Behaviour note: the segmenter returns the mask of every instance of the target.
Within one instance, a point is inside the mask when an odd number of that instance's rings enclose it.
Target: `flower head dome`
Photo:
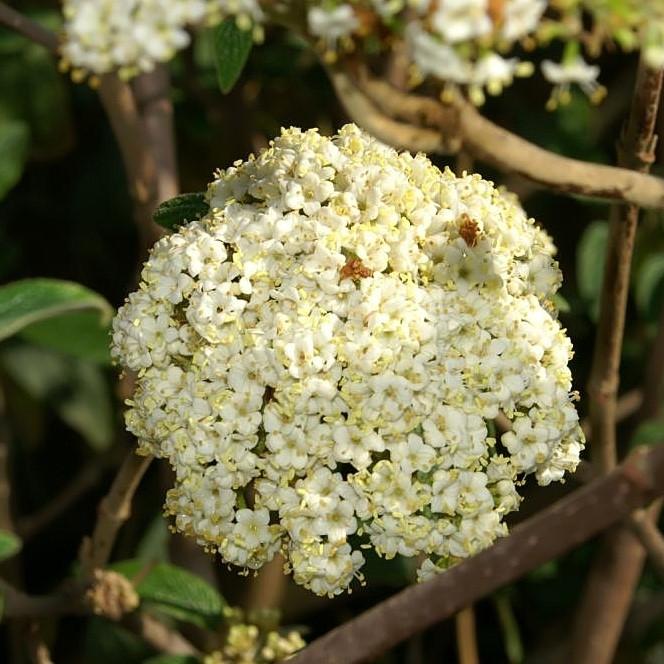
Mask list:
[[[145,266],[139,290],[131,294],[115,319],[112,352],[117,362],[138,373],[137,389],[127,414],[128,428],[139,438],[141,451],[169,460],[177,479],[165,502],[177,528],[234,565],[257,570],[281,549],[297,582],[319,594],[336,594],[346,589],[363,564],[362,547],[370,546],[382,557],[425,555],[422,578],[479,551],[507,532],[502,517],[520,504],[515,484],[528,473],[545,485],[575,468],[583,440],[571,394],[570,343],[558,321],[550,298],[561,283],[552,243],[514,200],[478,176],[439,171],[425,156],[395,152],[349,124],[332,138],[288,128],[264,152],[217,174],[207,191],[211,212],[158,242]],[[511,430],[496,438],[494,418],[508,418]]]

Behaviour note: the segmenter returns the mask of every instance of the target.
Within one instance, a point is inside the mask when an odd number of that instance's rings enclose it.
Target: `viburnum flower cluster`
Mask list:
[[[174,517],[175,527],[235,566],[257,570],[281,550],[296,582],[323,596],[341,593],[362,572],[364,546],[383,556],[422,557],[421,579],[476,553],[507,532],[502,518],[519,505],[518,483],[531,473],[541,485],[560,480],[577,465],[582,442],[568,365],[572,350],[551,300],[561,280],[551,240],[511,197],[478,176],[441,172],[424,156],[398,153],[348,124],[330,139],[312,130],[287,129],[257,156],[218,173],[207,191],[210,212],[157,242],[143,270],[139,289],[131,294],[114,321],[112,353],[116,361],[139,375],[126,420],[143,453],[166,458],[175,470],[176,485],[167,495],[166,512]],[[497,437],[494,419],[508,420],[510,430]]]
[[[395,39],[405,39],[413,66],[413,85],[430,75],[447,84],[464,86],[474,103],[483,104],[485,93],[498,94],[518,76],[528,76],[534,69],[533,50],[558,44],[562,53],[560,62],[545,60],[540,63],[543,77],[554,85],[549,107],[568,101],[570,85],[577,85],[596,102],[604,96],[605,88],[598,83],[599,66],[587,63],[580,51],[583,44],[586,57],[595,58],[606,48],[630,51],[642,49],[652,68],[664,66],[664,2],[632,0],[607,4],[606,0],[288,0],[276,4],[267,0],[64,0],[65,37],[62,49],[65,64],[72,67],[76,77],[83,77],[85,72],[101,74],[117,69],[124,78],[152,69],[155,63],[167,61],[190,42],[188,28],[214,24],[233,15],[240,26],[261,36],[263,23],[275,22],[295,27],[304,15],[307,19],[298,27],[318,44],[326,60],[334,60],[339,52],[362,51],[365,45],[389,51]]]
[[[230,15],[236,16],[246,30],[262,20],[263,14],[257,0],[64,0],[65,38],[62,47],[63,63],[72,67],[77,77],[84,77],[86,71],[101,75],[116,70],[125,79],[153,69],[156,63],[169,61],[180,50],[190,44],[188,28],[192,26],[213,25]]]

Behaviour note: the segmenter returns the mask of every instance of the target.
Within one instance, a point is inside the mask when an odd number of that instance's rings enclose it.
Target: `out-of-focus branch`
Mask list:
[[[180,633],[169,628],[163,623],[146,613],[139,612],[130,614],[123,619],[122,624],[130,630],[138,635],[160,652],[171,655],[190,655],[197,656],[201,653],[186,639]]]
[[[102,77],[99,87],[99,95],[108,117],[119,147],[125,168],[128,185],[134,208],[134,219],[140,236],[141,256],[145,254],[150,246],[162,235],[162,229],[153,222],[152,214],[158,203],[158,181],[156,160],[150,149],[143,122],[130,86],[113,74],[107,74]]]
[[[33,618],[58,615],[65,613],[75,614],[83,611],[82,595],[86,586],[82,583],[68,582],[59,589],[51,594],[42,596],[29,595],[19,590],[4,580],[0,578],[0,594],[4,599],[3,618]]]
[[[170,97],[170,74],[166,65],[159,64],[151,72],[141,75],[133,82],[132,87],[143,126],[143,133],[156,163],[156,173],[157,185],[156,200],[157,204],[176,196],[179,192],[173,112],[173,106]]]
[[[107,563],[119,529],[124,522],[129,518],[131,510],[131,501],[140,481],[152,460],[151,456],[137,456],[132,449],[128,454],[119,470],[107,495],[102,500],[99,506],[97,520],[91,537],[84,539],[80,554],[82,569],[84,576],[90,576],[95,569],[102,567]]]
[[[438,129],[425,128],[397,121],[380,112],[367,96],[360,90],[349,76],[339,69],[330,69],[328,73],[339,100],[351,119],[370,133],[382,141],[395,147],[413,151],[445,153],[453,149],[447,150],[445,142],[441,133]]]
[[[622,466],[575,492],[516,527],[510,535],[479,554],[425,583],[407,588],[316,641],[291,660],[295,664],[354,664],[367,661],[411,636],[452,615],[469,604],[518,578],[527,572],[575,547],[623,518],[638,507],[648,504],[664,491],[664,446],[636,451]]]
[[[591,429],[593,434],[592,456],[597,465],[605,472],[616,464],[616,400],[619,382],[619,369],[625,321],[633,248],[640,208],[634,205],[616,205],[612,209],[610,230],[603,281],[600,308],[600,314],[589,383]],[[618,164],[623,167],[633,168],[645,173],[653,160],[656,141],[654,131],[662,85],[662,71],[651,70],[642,62],[639,67],[634,97],[628,121],[624,128],[618,148]]]
[[[48,646],[45,641],[41,624],[37,621],[31,621],[28,626],[28,634],[27,645],[29,657],[34,664],[53,664]]]
[[[619,383],[619,371],[633,249],[639,213],[638,205],[631,204],[613,206],[602,290],[599,321],[589,385],[591,427],[593,438],[591,452],[599,472],[607,472],[615,466],[617,459],[616,432],[617,411],[616,400]],[[572,642],[572,660],[581,664],[607,664],[612,661],[645,559],[645,551],[629,527],[617,527],[606,533],[599,552],[593,564],[576,618]],[[629,116],[618,146],[618,164],[645,173],[653,162],[656,138],[654,134],[663,80],[663,71],[649,69],[641,59]],[[660,505],[654,505],[638,517],[656,522],[660,509]],[[648,399],[646,392],[659,387],[648,385],[644,391],[644,404]],[[655,347],[654,354],[661,352]]]
[[[464,608],[455,615],[455,630],[459,664],[479,664],[479,656],[477,646],[476,630],[474,609],[472,605]]]
[[[516,173],[553,190],[603,199],[624,201],[648,208],[664,208],[664,180],[628,169],[586,162],[561,156],[539,147],[496,125],[481,115],[474,106],[458,95],[452,95],[443,103],[433,98],[399,91],[384,82],[364,74],[354,77],[342,64],[330,70],[330,77],[351,119],[389,144],[415,151],[454,153],[462,146],[473,156],[506,172]]]
[[[53,52],[57,52],[59,46],[59,42],[56,35],[36,22],[29,19],[9,6],[5,2],[0,2],[0,25],[4,25],[34,42],[43,46]]]
[[[664,579],[664,537],[657,527],[656,522],[649,513],[649,511],[659,516],[662,506],[661,500],[651,507],[651,510],[640,510],[631,515],[628,520],[628,524],[639,539],[641,544],[645,550],[651,563],[663,581]]]

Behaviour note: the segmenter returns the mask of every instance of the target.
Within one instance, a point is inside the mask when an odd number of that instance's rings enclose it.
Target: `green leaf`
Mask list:
[[[579,243],[576,256],[577,270],[577,280],[579,292],[582,297],[590,306],[590,315],[593,320],[597,320],[599,313],[599,302],[605,263],[605,253],[609,230],[607,222],[597,221],[589,225],[584,232]]]
[[[199,577],[181,568],[165,563],[161,563],[151,566],[139,560],[129,560],[117,563],[111,568],[125,576],[134,583],[141,600],[164,613],[200,626],[214,628],[221,619],[225,602],[217,590]]]
[[[102,322],[106,324],[112,315],[113,309],[104,298],[82,285],[72,282],[54,279],[38,278],[18,281],[0,287],[0,341],[19,332],[31,324],[70,312],[85,310],[93,310],[97,312]]]
[[[639,446],[660,444],[664,443],[664,419],[654,419],[642,422],[635,431],[629,445],[630,449]]]
[[[221,90],[224,94],[229,93],[239,78],[247,60],[253,44],[252,31],[241,29],[234,18],[228,18],[217,27],[215,33],[215,45],[218,83]]]
[[[186,655],[160,655],[144,660],[143,664],[199,664],[200,660],[194,656]]]
[[[493,597],[496,610],[503,635],[505,649],[505,653],[510,664],[521,664],[524,660],[524,649],[518,622],[515,616],[510,597],[508,592],[497,592]]]
[[[103,365],[111,365],[111,360],[109,347],[110,339],[110,326],[101,319],[97,312],[89,311],[81,311],[66,314],[31,324],[20,332],[19,336],[37,345],[49,348],[82,359],[88,360]]]
[[[209,211],[209,205],[206,200],[204,192],[183,194],[162,203],[154,213],[153,219],[156,223],[169,230],[173,230],[177,227],[202,217]]]
[[[94,616],[87,621],[87,628],[85,636],[82,661],[97,664],[141,664],[154,653],[153,649],[146,644],[141,638],[122,627],[107,620]]]
[[[656,319],[663,302],[664,302],[664,256],[660,253],[648,256],[643,262],[636,277],[635,298],[636,304],[640,312],[649,319]]]
[[[0,530],[0,561],[3,561],[13,556],[20,551],[22,544],[20,539],[12,533],[4,530]]]
[[[0,355],[0,364],[13,381],[35,399],[48,403],[65,422],[82,436],[97,451],[105,449],[112,443],[114,430],[113,411],[113,399],[108,381],[100,368],[89,362],[67,357],[53,351],[27,345],[7,347]]]
[[[0,122],[0,199],[4,198],[9,191],[19,180],[23,172],[28,153],[30,134],[29,127],[25,122],[18,120]]]

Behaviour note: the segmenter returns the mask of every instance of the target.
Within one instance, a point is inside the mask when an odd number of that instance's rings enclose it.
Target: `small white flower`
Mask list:
[[[545,79],[555,85],[548,107],[554,107],[559,103],[567,103],[570,95],[569,91],[572,84],[578,85],[587,96],[594,100],[599,100],[604,93],[604,89],[597,81],[600,71],[599,66],[587,64],[580,55],[559,64],[549,60],[544,60],[540,66]]]
[[[483,36],[491,32],[492,24],[488,12],[488,0],[445,0],[439,3],[431,18],[431,22],[434,29],[447,43],[455,43]]]
[[[342,4],[334,8],[326,9],[319,7],[311,7],[308,11],[307,17],[309,29],[312,35],[322,38],[327,42],[329,48],[334,48],[337,42],[341,38],[348,37],[358,28],[359,24],[353,8],[350,4]]]

